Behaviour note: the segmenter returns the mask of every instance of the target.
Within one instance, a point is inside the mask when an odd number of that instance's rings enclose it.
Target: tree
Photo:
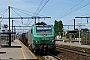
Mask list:
[[[58,36],[58,21],[55,20],[54,27],[56,36],[57,34]]]
[[[59,21],[55,20],[54,27],[56,36],[57,35],[61,35],[62,37],[63,33],[63,25],[61,20]]]
[[[82,30],[84,31],[82,32],[85,32],[90,31],[86,28]]]
[[[63,25],[61,19],[58,23],[59,32],[62,37],[63,34]]]

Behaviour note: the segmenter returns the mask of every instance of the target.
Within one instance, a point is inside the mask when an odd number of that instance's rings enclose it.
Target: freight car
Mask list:
[[[55,38],[54,26],[53,25],[49,25],[43,24],[45,25],[39,24],[35,24],[37,25],[33,25],[32,27],[26,34],[28,40],[28,44],[30,48],[33,52],[42,51],[55,51],[56,47],[54,38]]]
[[[27,38],[26,37],[26,33],[23,33],[19,35],[19,40],[24,44],[27,46],[28,44]]]

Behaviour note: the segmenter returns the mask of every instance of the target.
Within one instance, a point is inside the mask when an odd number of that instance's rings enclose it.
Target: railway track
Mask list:
[[[56,51],[56,52],[53,53],[52,52],[42,52],[42,53],[38,53],[34,55],[38,56],[38,58],[41,58],[39,60],[63,60],[60,57],[58,57],[58,54],[59,52]],[[42,59],[41,59],[42,58]]]
[[[80,48],[76,49],[75,50],[75,46],[74,48],[72,47],[73,48],[68,47],[64,46],[66,47],[62,46],[64,47],[57,45],[56,49],[58,50],[62,50],[66,51],[80,55],[88,57],[90,57],[90,52],[89,54],[88,49],[86,50],[85,48],[85,50]],[[82,50],[79,50],[80,49]]]
[[[51,56],[47,55],[49,56],[43,56],[44,60],[61,60],[61,59],[57,57],[58,58]]]
[[[57,60],[63,60],[59,57],[54,55],[55,54],[48,53],[49,55],[53,57]]]

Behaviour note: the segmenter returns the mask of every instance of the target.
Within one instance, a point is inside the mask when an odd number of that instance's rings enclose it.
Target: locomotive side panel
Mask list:
[[[31,28],[28,32],[28,43],[30,48],[32,48],[33,41],[32,34],[32,30]]]

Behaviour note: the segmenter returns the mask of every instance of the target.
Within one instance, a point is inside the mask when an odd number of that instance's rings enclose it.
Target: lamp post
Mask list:
[[[79,30],[79,45],[80,43],[80,33],[81,27],[80,29],[81,25],[81,22],[78,22]]]

